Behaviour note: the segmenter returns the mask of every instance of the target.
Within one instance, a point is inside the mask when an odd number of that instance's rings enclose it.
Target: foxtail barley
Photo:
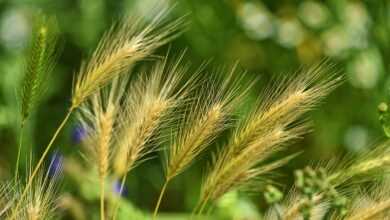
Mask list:
[[[211,82],[210,85],[199,88],[206,94],[198,95],[199,98],[195,102],[183,120],[174,140],[169,149],[169,155],[166,164],[166,178],[156,205],[153,218],[155,219],[163,196],[169,181],[184,171],[199,154],[216,138],[219,133],[227,127],[228,119],[232,115],[235,108],[240,102],[245,94],[251,86],[244,87],[240,78],[232,75],[237,74],[234,67],[230,73],[228,78],[221,82]]]
[[[175,62],[169,63],[166,58],[158,63],[152,68],[150,77],[144,74],[129,88],[129,95],[125,102],[125,109],[119,117],[122,122],[118,132],[118,138],[116,150],[113,161],[113,165],[114,171],[117,177],[122,177],[122,188],[128,173],[133,167],[137,165],[144,156],[157,149],[148,145],[152,140],[157,146],[161,139],[157,132],[163,125],[169,125],[175,116],[173,112],[183,100],[191,84],[192,79],[180,87],[178,86],[183,76],[187,71],[189,67],[181,65],[182,56]],[[115,208],[113,216],[115,220],[117,211]]]
[[[202,187],[199,213],[201,213],[204,206],[208,201],[214,201],[227,192],[244,186],[255,180],[258,176],[268,173],[271,169],[265,165],[259,167],[258,165],[263,162],[276,152],[282,150],[284,144],[288,141],[298,138],[308,130],[306,125],[296,122],[302,115],[312,108],[326,95],[339,84],[341,78],[334,75],[330,66],[321,64],[313,67],[291,78],[280,81],[278,86],[265,90],[265,97],[262,102],[252,113],[234,132],[233,136],[214,162],[210,172],[207,176]],[[284,163],[277,163],[270,167],[273,169]]]
[[[24,191],[21,196],[23,199],[31,185],[31,184],[55,140],[74,110],[80,106],[85,100],[116,77],[126,73],[133,64],[151,54],[153,50],[171,40],[179,34],[180,27],[183,23],[183,19],[178,19],[172,22],[162,22],[168,10],[162,10],[152,21],[149,25],[141,25],[141,20],[134,18],[127,18],[117,25],[112,27],[102,38],[91,58],[88,63],[83,63],[77,76],[75,77],[71,102],[72,103],[65,117],[53,135],[40,158],[31,175]],[[21,205],[18,202],[16,209]]]
[[[83,106],[80,111],[81,113],[79,119],[84,128],[88,129],[88,137],[85,145],[87,149],[86,158],[91,159],[93,164],[97,167],[100,181],[100,191],[101,219],[105,219],[105,208],[104,204],[105,194],[105,187],[106,177],[108,176],[110,161],[113,149],[114,130],[117,123],[117,115],[120,109],[120,102],[125,92],[128,76],[114,79],[107,95],[104,90],[92,96],[91,101]]]
[[[349,162],[341,162],[341,164],[348,164],[342,167],[338,168],[333,174],[329,176],[329,180],[336,186],[340,185],[346,182],[355,176],[364,175],[375,173],[378,171],[381,173],[385,172],[387,174],[390,170],[390,141],[386,141],[380,144],[372,149],[368,152],[363,153],[359,156],[353,160]],[[359,181],[361,182],[367,179],[364,178],[360,178]]]
[[[41,220],[54,219],[55,215],[56,205],[57,185],[56,181],[55,181],[60,174],[60,169],[56,169],[55,173],[49,173],[49,171],[44,171],[41,168],[38,173],[37,178],[33,182],[26,195],[23,199],[21,196],[21,194],[26,187],[22,184],[20,180],[14,181],[12,187],[9,187],[9,199],[10,205],[9,209],[5,211],[1,217],[6,220],[18,219],[37,220]],[[49,166],[49,170],[54,164],[53,160]],[[29,171],[27,172],[31,173],[31,162],[30,160]]]
[[[74,83],[72,99],[72,107],[74,108],[78,106],[89,96],[105,85],[112,79],[118,75],[125,74],[134,63],[148,56],[158,47],[167,43],[178,35],[183,24],[183,19],[178,19],[172,22],[164,22],[163,19],[166,16],[167,8],[158,13],[154,19],[145,26],[139,18],[131,17],[124,18],[120,23],[112,26],[110,30],[104,35],[88,63],[83,63],[77,76]]]
[[[186,86],[178,88],[181,78],[188,68],[180,66],[180,59],[176,62],[171,64],[165,59],[154,66],[149,77],[145,74],[132,85],[129,91],[129,95],[125,102],[126,108],[120,116],[123,123],[118,133],[117,151],[115,152],[114,165],[115,174],[120,177],[123,176],[132,169],[142,157],[155,149],[147,147],[147,143],[149,142],[163,122],[168,122],[173,114],[169,114],[182,100]]]
[[[361,190],[351,204],[348,212],[344,219],[351,220],[365,220],[384,219],[388,219],[390,211],[390,196],[389,179],[385,177],[383,181],[372,186],[367,188],[365,191]],[[343,219],[341,218],[334,218],[337,219]]]
[[[56,185],[54,181],[55,178],[50,179],[47,172],[47,174],[42,174],[38,177],[33,185],[28,192],[27,197],[25,203],[24,219],[33,220],[39,220],[54,219],[55,215],[56,205]]]

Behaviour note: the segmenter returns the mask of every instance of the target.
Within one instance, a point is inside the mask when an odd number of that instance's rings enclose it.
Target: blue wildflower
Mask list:
[[[71,138],[73,143],[78,144],[82,141],[84,140],[84,139],[87,135],[87,128],[86,130],[85,126],[81,125],[77,125],[74,129],[73,127]]]
[[[118,195],[122,196],[123,197],[127,196],[128,192],[128,191],[124,184],[121,190],[121,181],[117,180],[115,180],[112,185],[112,189],[115,194]]]

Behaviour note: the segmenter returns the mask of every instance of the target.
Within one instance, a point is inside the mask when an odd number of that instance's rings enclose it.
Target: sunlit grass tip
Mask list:
[[[214,201],[227,192],[233,189],[240,188],[256,180],[258,176],[272,170],[262,168],[268,165],[257,166],[263,164],[270,156],[284,148],[286,142],[299,138],[308,131],[307,125],[300,119],[303,114],[310,110],[326,95],[340,83],[341,77],[337,75],[329,64],[322,63],[301,71],[292,76],[280,79],[264,90],[260,104],[252,111],[246,119],[242,121],[222,151],[217,156],[203,184],[201,195],[201,204],[210,200]],[[285,163],[279,163],[280,166]],[[273,166],[274,169],[279,166]]]

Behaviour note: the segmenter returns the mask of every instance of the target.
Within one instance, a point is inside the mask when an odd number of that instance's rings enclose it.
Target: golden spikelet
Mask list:
[[[307,125],[296,122],[303,114],[312,108],[326,95],[339,84],[341,77],[336,78],[329,65],[324,64],[320,64],[290,78],[283,79],[276,87],[272,86],[265,91],[262,103],[234,132],[233,136],[215,161],[211,170],[204,182],[201,193],[201,204],[211,200],[215,200],[230,190],[244,186],[261,174],[267,173],[271,168],[258,167],[257,165],[265,161],[269,156],[283,148],[283,144],[299,137],[307,131]],[[273,169],[285,163],[287,161],[282,161],[270,167]]]
[[[176,142],[171,146],[169,160],[167,167],[167,180],[170,180],[184,170],[186,166],[190,164],[198,154],[200,154],[207,146],[215,137],[223,127],[224,113],[222,107],[217,103],[209,107],[211,109],[202,110],[205,112],[201,112],[195,107],[195,113],[201,113],[198,121],[194,121],[188,126],[188,130],[183,132]]]
[[[91,160],[93,164],[97,167],[100,178],[104,179],[107,175],[109,167],[110,161],[109,161],[112,154],[114,141],[114,132],[117,126],[118,120],[117,118],[120,112],[120,103],[126,90],[126,86],[128,82],[128,77],[115,78],[110,87],[92,96],[90,101],[83,105],[81,109],[80,108],[79,120],[83,128],[87,130],[88,134],[88,137],[85,142],[86,152],[86,158]],[[106,93],[108,89],[108,95]]]
[[[229,118],[232,114],[234,109],[241,100],[251,86],[243,87],[241,78],[234,77],[236,65],[225,80],[220,82],[212,82],[208,85],[200,88],[204,94],[199,95],[197,100],[190,108],[180,126],[173,142],[169,149],[169,153],[166,163],[166,179],[155,207],[153,218],[155,219],[164,194],[169,181],[176,176],[185,170],[191,163],[217,136],[226,126]]]
[[[3,216],[1,214],[2,219],[9,220],[16,219],[37,220],[41,220],[54,219],[56,215],[55,211],[56,211],[57,186],[55,180],[57,180],[60,174],[58,169],[61,164],[54,164],[54,160],[49,166],[49,169],[54,169],[54,173],[48,171],[44,172],[45,171],[40,170],[36,179],[34,179],[32,186],[28,190],[28,192],[25,198],[20,197],[21,193],[25,186],[25,185],[18,182],[14,182],[10,193],[11,199],[10,197],[11,206],[8,211],[5,212]],[[16,205],[20,202],[21,205],[20,208],[16,209]],[[30,168],[31,166],[31,160],[30,162]]]
[[[56,190],[56,186],[54,181],[50,179],[47,175],[39,177],[36,182],[31,189],[27,196],[27,200],[25,206],[26,212],[25,214],[27,218],[25,219],[34,220],[42,220],[51,219],[55,216],[56,204],[55,206]]]
[[[241,79],[234,76],[236,67],[236,65],[228,76],[228,78],[221,82],[211,82],[210,84],[200,88],[206,94],[200,95],[194,106],[190,106],[191,110],[187,114],[186,119],[184,119],[175,139],[169,150],[169,156],[167,162],[166,180],[169,180],[179,174],[216,138],[219,133],[227,127],[229,117],[232,115],[234,110],[242,100],[247,91],[251,88],[251,85],[244,85]]]
[[[390,204],[390,199],[386,198],[381,201],[371,204],[370,206],[363,209],[346,218],[348,220],[367,220],[384,219],[384,217],[389,216]]]
[[[82,125],[88,132],[88,137],[86,142],[87,152],[86,158],[91,158],[94,164],[98,169],[100,186],[101,210],[101,219],[105,219],[105,210],[104,206],[105,192],[105,184],[109,169],[112,152],[113,148],[112,149],[115,127],[118,122],[117,117],[120,107],[120,102],[126,89],[126,86],[128,82],[128,77],[121,77],[114,79],[109,90],[108,95],[104,94],[104,90],[92,96],[91,101],[81,108],[80,121]]]
[[[173,108],[177,106],[183,95],[183,89],[178,89],[177,87],[180,80],[187,68],[180,67],[180,58],[178,62],[168,65],[166,59],[155,65],[151,72],[151,76],[145,78],[145,74],[136,82],[131,87],[125,105],[126,110],[124,110],[120,120],[123,122],[118,132],[117,148],[113,162],[114,170],[117,176],[122,176],[135,166],[137,161],[154,149],[147,147],[147,143],[151,141],[153,136],[162,123],[169,119],[169,113]]]
[[[388,219],[390,212],[390,188],[389,179],[386,179],[383,183],[374,185],[374,189],[370,189],[370,193],[366,193],[362,192],[354,202],[347,215],[344,219],[351,220],[367,220],[384,219]]]
[[[350,161],[340,161],[341,166],[335,168],[335,170],[332,175],[329,176],[329,181],[333,184],[337,186],[342,184],[346,182],[355,176],[359,176],[363,177],[369,175],[377,173],[385,173],[389,171],[390,167],[390,141],[386,141],[371,149],[362,153],[356,158]],[[359,178],[359,182],[371,179],[369,178]]]
[[[122,21],[112,27],[102,38],[96,49],[87,63],[83,63],[74,83],[72,99],[72,108],[78,107],[87,97],[91,95],[100,88],[106,85],[110,80],[119,75],[127,72],[134,63],[146,57],[152,53],[154,49],[168,42],[177,36],[180,32],[179,30],[183,23],[183,19],[178,19],[172,22],[164,22],[163,19],[169,10],[165,9],[160,12],[149,24],[144,25],[140,18],[132,17],[123,18]]]

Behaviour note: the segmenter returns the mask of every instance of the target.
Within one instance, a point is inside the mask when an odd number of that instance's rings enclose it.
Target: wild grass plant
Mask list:
[[[189,169],[203,153],[211,151],[212,157],[204,175],[197,204],[183,219],[215,219],[212,210],[222,197],[234,191],[251,192],[261,191],[269,208],[263,211],[265,219],[386,219],[389,215],[390,205],[388,183],[378,184],[390,167],[390,151],[388,140],[354,159],[343,159],[312,165],[295,172],[295,182],[286,198],[277,184],[273,182],[277,169],[287,164],[297,156],[298,151],[280,157],[279,153],[286,150],[291,142],[295,141],[311,130],[307,113],[315,108],[333,90],[342,83],[343,78],[335,66],[326,60],[300,70],[290,76],[274,78],[250,107],[249,113],[245,118],[237,114],[247,100],[248,92],[258,83],[257,79],[246,80],[245,72],[238,71],[237,65],[221,74],[205,72],[203,68],[192,72],[189,64],[185,63],[185,52],[176,57],[169,53],[163,56],[152,55],[155,50],[178,36],[184,28],[184,17],[169,21],[165,18],[169,10],[162,10],[147,23],[136,17],[125,17],[111,27],[103,36],[89,59],[81,64],[80,70],[75,74],[69,108],[64,118],[35,164],[30,163],[24,182],[19,173],[20,146],[18,151],[13,181],[0,182],[0,215],[2,219],[11,220],[21,219],[36,220],[57,219],[61,214],[57,206],[73,206],[71,198],[58,199],[60,181],[57,164],[53,162],[45,172],[44,163],[58,136],[73,113],[77,113],[76,119],[86,133],[81,152],[77,159],[85,162],[97,174],[92,177],[98,183],[99,211],[100,219],[123,219],[119,213],[124,208],[120,198],[116,198],[108,187],[113,180],[118,181],[118,193],[122,194],[129,174],[140,164],[151,159],[151,155],[161,154],[163,159],[164,181],[152,213],[126,219],[163,219],[159,213],[160,206],[165,202],[164,197],[171,182]],[[39,100],[47,75],[52,74],[58,56],[57,31],[54,20],[45,18],[40,20],[34,28],[26,61],[26,69],[21,89],[21,131]],[[75,219],[89,218],[91,210],[84,210],[72,207]],[[228,137],[218,148],[210,148],[224,132]],[[64,169],[78,169],[75,161]],[[368,189],[375,189],[373,193],[364,193]],[[19,144],[23,145],[21,133]],[[137,68],[139,63],[143,64],[142,68]]]

